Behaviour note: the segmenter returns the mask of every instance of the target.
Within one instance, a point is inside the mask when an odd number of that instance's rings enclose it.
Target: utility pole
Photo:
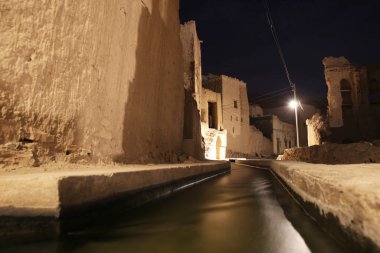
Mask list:
[[[292,82],[290,75],[282,49],[280,45],[279,39],[275,28],[271,13],[270,8],[269,0],[265,0],[265,6],[267,13],[267,18],[274,41],[276,46],[283,65],[286,76],[288,80],[290,86],[293,90],[294,96],[294,106],[295,112],[296,130],[297,148],[301,147],[300,146],[299,139],[298,113],[298,107],[300,104],[297,99],[296,87],[295,83]]]
[[[296,130],[296,134],[297,148],[301,147],[300,146],[299,137],[299,133],[298,116],[298,109],[299,103],[297,99],[296,87],[295,83],[292,83],[292,87],[294,96],[295,108],[294,107],[295,111],[295,116]]]

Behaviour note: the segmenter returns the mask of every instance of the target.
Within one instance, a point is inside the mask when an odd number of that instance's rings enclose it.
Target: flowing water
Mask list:
[[[281,187],[269,171],[245,167],[233,164],[231,173],[182,191],[168,197],[137,208],[120,215],[104,212],[104,218],[94,221],[93,227],[80,231],[72,231],[58,240],[28,244],[23,244],[0,249],[1,253],[27,252],[32,253],[64,253],[68,252],[85,253],[124,253],[128,252],[165,253],[177,252],[182,253],[214,253],[241,253],[245,252],[256,253],[305,253],[309,252],[332,253],[346,252],[325,232],[304,213]]]

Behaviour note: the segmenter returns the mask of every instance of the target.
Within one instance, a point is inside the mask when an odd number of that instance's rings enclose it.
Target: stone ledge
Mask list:
[[[380,164],[374,164],[330,165],[318,164],[312,164],[300,162],[265,160],[252,160],[248,161],[237,161],[238,164],[248,165],[262,167],[271,168],[300,200],[307,206],[317,208],[316,214],[324,218],[326,226],[331,222],[335,222],[349,238],[360,244],[361,248],[369,252],[379,252],[380,246],[380,235],[379,231],[380,227]],[[307,211],[312,213],[311,208],[307,208]]]
[[[55,235],[62,231],[61,220],[67,216],[71,220],[77,220],[77,217],[98,207],[108,208],[110,204],[122,199],[130,202],[132,207],[169,194],[191,183],[226,172],[230,171],[230,162],[204,162],[203,163],[183,164],[141,165],[111,166],[88,166],[72,165],[64,170],[60,170],[42,173],[17,174],[1,175],[0,180],[0,230],[0,237],[17,236],[29,236],[35,233],[43,235],[48,234]],[[75,170],[73,166],[80,168]]]
[[[140,165],[116,166],[108,166],[103,169],[99,166],[87,166],[85,170],[69,170],[41,173],[34,173],[18,175],[2,175],[0,178],[0,216],[47,216],[60,217],[61,209],[100,201],[117,195],[148,188],[150,188],[182,179],[230,168],[230,164],[225,162],[205,162],[203,163],[186,164],[148,165],[144,166]]]

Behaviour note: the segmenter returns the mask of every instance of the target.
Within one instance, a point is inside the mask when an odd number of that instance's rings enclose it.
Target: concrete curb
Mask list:
[[[332,232],[335,238],[343,244],[348,244],[353,241],[351,249],[355,252],[380,252],[380,214],[379,210],[380,204],[380,182],[376,179],[380,178],[380,165],[374,164],[340,165],[334,165],[311,164],[300,162],[265,160],[248,160],[246,161],[237,161],[237,164],[269,168],[273,171],[300,203],[307,213],[315,218],[321,226],[327,230]]]
[[[226,162],[204,162],[204,163],[165,165],[111,167],[104,170],[76,170],[42,173],[36,173],[24,175],[12,175],[0,177],[0,237],[17,236],[27,236],[36,234],[45,235],[56,235],[63,231],[62,220],[72,220],[100,207],[101,208],[122,200],[128,202],[131,208],[166,195],[183,188],[192,183],[230,171],[230,164]]]

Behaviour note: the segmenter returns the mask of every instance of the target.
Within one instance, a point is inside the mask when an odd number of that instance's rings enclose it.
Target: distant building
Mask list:
[[[255,125],[262,133],[263,131],[264,136],[271,139],[273,144],[273,153],[278,154],[282,154],[285,149],[295,147],[296,145],[296,133],[295,126],[291,124],[283,122],[275,115],[267,115],[265,116],[251,117],[251,124]]]
[[[300,146],[308,146],[308,131],[306,121],[311,118],[314,114],[321,113],[320,109],[312,105],[302,103],[302,108],[303,109],[299,108],[298,112],[299,134]],[[280,120],[284,122],[289,123],[295,126],[295,113],[293,109],[286,105],[278,107],[272,108],[264,108],[264,115],[277,115]]]
[[[355,65],[350,63],[346,58],[342,57],[337,58],[333,57],[326,57],[323,61],[325,68],[325,76],[328,89],[328,121],[332,133],[331,138],[333,142],[345,142],[380,139],[380,65]]]

